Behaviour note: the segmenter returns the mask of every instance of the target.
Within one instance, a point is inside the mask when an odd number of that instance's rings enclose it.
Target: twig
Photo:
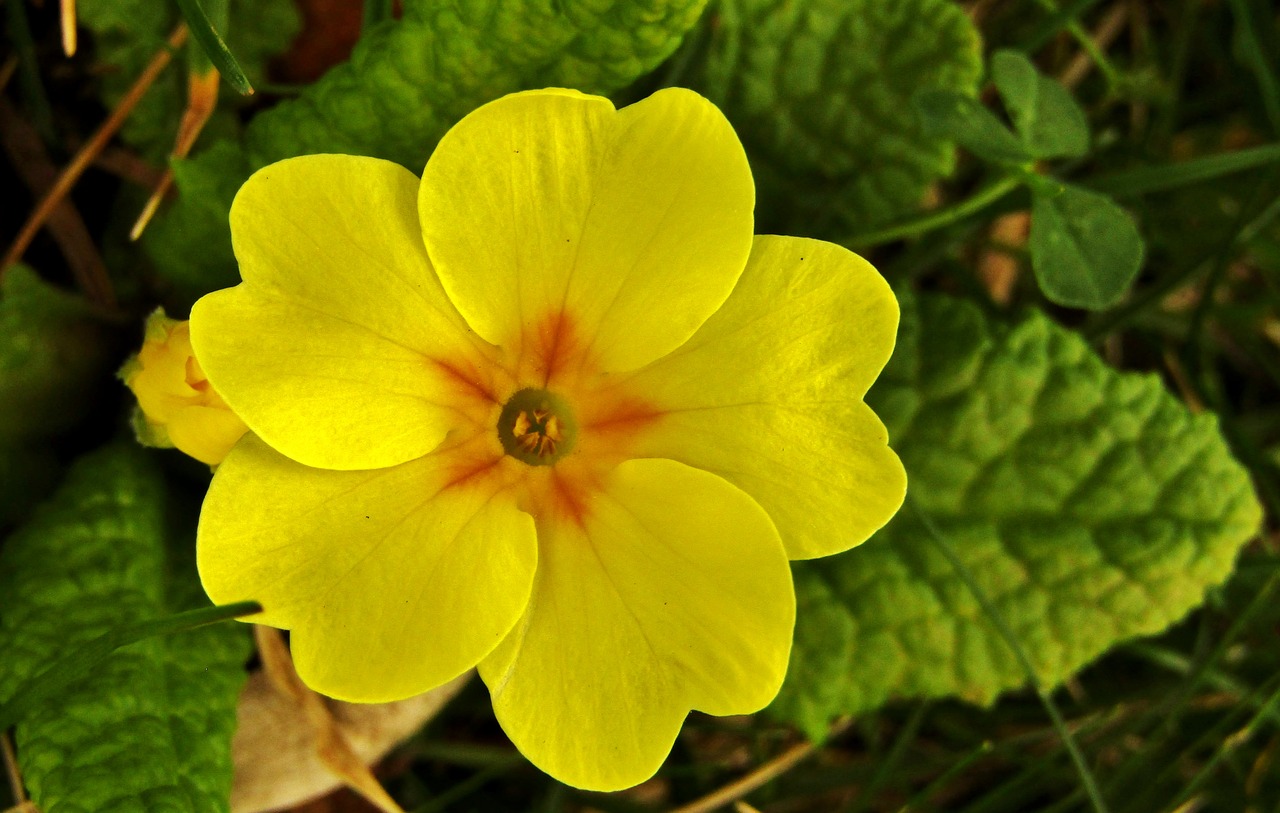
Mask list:
[[[95,301],[114,306],[114,295],[108,280],[107,271],[96,245],[76,208],[67,199],[58,203],[50,213],[47,225],[79,286]],[[7,99],[0,97],[0,143],[14,169],[35,198],[47,193],[56,181],[57,173],[34,126],[25,120]]]
[[[216,69],[210,67],[206,73],[192,72],[189,77],[187,103],[180,124],[174,148],[170,156],[170,164],[165,170],[129,234],[130,241],[138,240],[171,187],[174,179],[172,160],[185,159],[216,108],[220,76]]]
[[[63,49],[66,56],[70,57],[75,55],[77,48],[77,25],[76,0],[61,0],[60,9],[60,17]]]
[[[810,756],[819,748],[814,742],[804,742],[794,746],[775,758],[763,764],[747,775],[691,803],[672,810],[671,813],[708,813],[735,802],[793,768],[802,761]],[[832,737],[844,731],[851,724],[851,720],[846,718],[833,725],[827,736]]]
[[[11,55],[0,67],[0,93],[6,88],[18,69],[20,61],[17,55]]]
[[[1105,77],[1109,92],[1113,94],[1120,88],[1121,78],[1119,72],[1096,42],[1077,19],[1078,9],[1062,17],[1062,24]],[[1063,14],[1056,0],[1034,0],[1043,8],[1051,14],[1057,16]]]
[[[69,163],[49,192],[32,213],[0,263],[0,279],[23,255],[40,229],[58,205],[66,196],[85,170],[121,126],[155,80],[171,60],[173,51],[180,47],[187,38],[186,26],[180,24],[169,37],[165,47],[159,50],[107,119]]]
[[[127,183],[148,190],[153,189],[162,177],[163,171],[148,163],[135,153],[122,147],[106,147],[94,161],[95,167],[115,176]]]
[[[1112,44],[1122,31],[1129,15],[1128,6],[1117,3],[1109,11],[1091,37],[1099,51],[1104,51]],[[1093,55],[1086,49],[1082,49],[1063,72],[1060,76],[1060,82],[1069,89],[1076,87],[1096,65]]]
[[[7,731],[0,732],[0,752],[2,756],[11,790],[12,797],[19,810],[29,801],[25,791],[24,784],[10,737]]]
[[[1163,361],[1181,396],[1189,411],[1193,414],[1202,414],[1205,410],[1205,404],[1191,383],[1181,362],[1176,353],[1167,349],[1163,354]]]

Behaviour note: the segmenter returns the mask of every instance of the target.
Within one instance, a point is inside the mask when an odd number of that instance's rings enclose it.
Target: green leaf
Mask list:
[[[194,39],[207,59],[228,83],[240,94],[247,95],[254,92],[251,84],[237,60],[231,52],[216,25],[199,0],[175,0]],[[211,0],[210,4],[215,12],[225,12],[227,0]]]
[[[336,67],[302,94],[254,118],[246,134],[246,145],[254,168],[295,155],[340,151],[391,159],[419,173],[436,142],[451,125],[479,105],[515,90],[556,85],[605,94],[625,85],[666,57],[696,20],[706,0],[644,0],[624,2],[521,0],[517,2],[437,3],[419,0],[405,4],[405,19],[377,27],[360,40],[349,62]]]
[[[1030,153],[1037,158],[1080,157],[1089,149],[1089,131],[1085,114],[1067,89],[1057,82],[1039,73],[1031,61],[1019,51],[1000,50],[991,59],[992,78],[1023,142]]]
[[[1016,136],[990,111],[975,98],[948,91],[923,91],[915,95],[912,101],[924,129],[928,134],[953,140],[979,157],[991,162],[1020,165],[1029,162],[1034,157],[1026,145]]]
[[[177,176],[180,199],[150,227],[143,241],[162,274],[178,286],[178,295],[187,301],[237,279],[227,223],[230,198],[223,195],[227,187],[236,188],[253,169],[284,158],[304,154],[334,152],[382,157],[420,173],[436,142],[453,123],[479,105],[513,91],[546,86],[574,87],[586,92],[609,93],[629,83],[669,55],[696,20],[707,0],[632,0],[601,3],[596,0],[515,0],[500,2],[437,3],[421,0],[406,3],[403,19],[378,25],[361,37],[349,62],[334,68],[301,94],[255,117],[246,130],[244,154],[236,159],[232,144],[202,153],[187,163],[186,177]],[[233,164],[242,171],[227,174]]]
[[[54,702],[36,708],[15,728],[19,763],[34,803],[49,813],[134,809],[201,812],[227,811],[231,776],[230,742],[248,647],[243,628],[223,625],[130,644],[101,662],[88,676],[72,683]],[[183,610],[203,602],[195,577],[189,529],[176,553],[166,554],[165,537],[172,532],[168,521],[163,477],[146,454],[132,445],[118,445],[91,454],[74,464],[61,488],[27,525],[7,539],[0,557],[0,651],[5,652],[5,667],[0,672],[0,700],[9,700],[20,685],[49,666],[51,662],[119,626]]]
[[[1112,306],[1123,296],[1140,269],[1145,251],[1144,244],[1132,218],[1108,196],[1058,182],[1043,182],[1032,186],[1032,221],[1029,242],[1033,270],[1045,296],[1057,304],[1097,310]]]
[[[948,0],[722,0],[715,9],[706,68],[698,87],[727,113],[745,143],[757,181],[759,230],[811,234],[863,231],[917,211],[929,184],[953,171],[955,155],[948,137],[925,133],[910,106],[917,89],[943,90],[974,96],[982,70],[980,36],[961,7]]]
[[[85,420],[103,392],[117,386],[111,376],[121,340],[115,325],[79,298],[43,282],[29,267],[18,265],[8,271],[0,285],[0,530],[24,518],[53,485],[60,465],[51,447],[52,439]]]
[[[910,495],[946,538],[1016,635],[1044,685],[1055,685],[1123,639],[1160,632],[1202,601],[1207,588],[1226,579],[1238,551],[1259,528],[1262,514],[1246,470],[1233,459],[1212,415],[1193,416],[1151,375],[1124,374],[1107,367],[1078,336],[1035,313],[1013,327],[990,323],[970,304],[939,296],[905,297],[898,350],[869,397],[908,471]],[[958,696],[981,704],[1024,684],[1025,673],[972,594],[910,512],[903,512],[869,542],[845,555],[795,565],[799,606],[796,642],[789,678],[771,712],[818,738],[835,715],[865,712],[895,698]]]
[[[150,226],[143,236],[144,247],[174,290],[177,300],[190,303],[208,291],[233,286],[240,281],[239,271],[231,252],[228,221],[230,206],[239,187],[251,172],[246,154],[233,141],[220,141],[193,159],[173,162],[175,184],[182,192],[181,198]]]
[[[115,104],[158,50],[164,47],[167,35],[182,19],[174,3],[151,0],[100,0],[78,6],[78,22],[93,33],[94,53],[101,77],[101,95],[108,108]],[[236,56],[251,83],[264,80],[268,58],[286,49],[300,28],[299,15],[291,0],[229,0],[230,22],[225,33],[226,44]],[[120,134],[125,142],[159,164],[171,152],[186,99],[186,73],[180,62],[164,71],[128,118]],[[201,139],[202,144],[236,136],[239,130],[235,108],[249,102],[233,94],[224,94]]]
[[[19,265],[7,272],[0,287],[0,446],[11,446],[51,437],[77,424],[93,408],[94,396],[109,378],[110,368],[118,344],[110,323],[83,300],[44,282],[28,267]]]
[[[53,660],[41,671],[30,677],[17,687],[14,694],[0,704],[0,730],[5,730],[24,719],[29,713],[61,695],[118,649],[153,637],[190,631],[204,626],[262,613],[262,604],[249,601],[225,605],[201,607],[153,619],[118,625]]]
[[[56,481],[59,468],[57,457],[50,446],[39,442],[29,443],[0,444],[0,529],[6,528],[22,520],[34,505],[49,493]]]

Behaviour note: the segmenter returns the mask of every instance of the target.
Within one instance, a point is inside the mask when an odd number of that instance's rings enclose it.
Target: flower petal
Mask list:
[[[424,170],[419,201],[422,229],[429,252],[446,290],[473,329],[487,340],[524,354],[554,355],[565,342],[561,317],[567,317],[606,370],[633,369],[666,353],[683,343],[728,296],[747,259],[751,242],[754,187],[743,149],[727,120],[711,103],[687,89],[666,89],[617,112],[607,99],[558,90],[519,93],[497,100],[469,114],[442,139]],[[520,327],[545,330],[548,319],[557,320],[545,347],[532,347]],[[542,360],[546,367],[555,367],[555,357]]]
[[[861,543],[895,514],[905,496],[906,476],[898,457],[887,445],[887,432],[862,399],[893,350],[898,319],[898,305],[887,283],[867,262],[841,247],[816,240],[767,236],[758,237],[749,264],[731,298],[683,347],[636,374],[628,385],[652,400],[663,419],[638,437],[636,455],[670,458],[720,475],[754,497],[773,518],[792,559],[814,558],[840,552]]]
[[[508,494],[454,483],[435,456],[377,471],[339,472],[312,469],[290,461],[250,434],[237,445],[217,470],[201,514],[197,548],[199,571],[207,594],[217,603],[256,599],[265,609],[251,620],[292,630],[291,641],[298,673],[315,691],[352,702],[384,702],[415,695],[449,680],[476,664],[506,636],[527,605],[536,568],[537,546],[533,520],[516,509]]]
[[[230,409],[204,406],[191,406],[174,414],[164,428],[173,446],[190,456],[211,466],[217,466],[246,432],[246,426]]]
[[[617,466],[605,491],[596,496],[581,524],[548,521],[538,524],[540,555],[536,586],[526,614],[511,635],[479,666],[504,730],[531,761],[560,780],[579,787],[606,791],[631,786],[651,776],[665,759],[689,709],[722,715],[758,711],[774,697],[783,679],[790,650],[795,606],[790,570],[777,534],[767,516],[748,496],[716,476],[666,460],[631,460]]]
[[[325,468],[358,469],[392,465],[424,455],[438,444],[455,419],[441,399],[450,384],[435,361],[473,352],[474,343],[431,269],[416,220],[417,177],[398,165],[380,160],[337,155],[312,155],[279,162],[256,172],[239,191],[231,212],[234,245],[244,282],[237,287],[209,294],[196,304],[191,319],[192,341],[201,365],[227,403],[271,446],[301,463]]]

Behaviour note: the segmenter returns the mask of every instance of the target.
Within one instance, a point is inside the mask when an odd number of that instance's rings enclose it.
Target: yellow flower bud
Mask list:
[[[143,347],[120,371],[120,377],[137,398],[139,410],[135,415],[134,426],[139,442],[147,446],[177,449],[194,458],[212,466],[219,464],[247,429],[245,423],[232,411],[211,385],[194,354],[190,339],[189,322],[170,319],[159,309],[148,318]]]

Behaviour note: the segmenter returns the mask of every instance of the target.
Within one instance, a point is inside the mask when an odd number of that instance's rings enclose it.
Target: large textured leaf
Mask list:
[[[437,141],[450,125],[481,104],[517,89],[563,85],[589,92],[608,93],[626,84],[668,56],[695,21],[707,0],[490,0],[462,3],[406,2],[404,19],[383,24],[362,38],[349,63],[336,67],[299,96],[257,116],[248,126],[241,158],[230,145],[196,156],[187,172],[178,176],[179,204],[149,230],[148,251],[185,300],[238,281],[226,224],[232,194],[250,170],[286,157],[311,153],[338,152],[387,158],[420,173]],[[206,218],[208,223],[191,232],[192,221]],[[191,206],[208,211],[192,216]]]
[[[124,810],[200,813],[227,810],[231,775],[230,743],[248,643],[243,628],[226,625],[143,641],[117,651],[54,703],[28,716],[16,729],[18,757],[30,794],[43,813],[70,813]],[[0,559],[0,646],[0,699],[8,699],[19,684],[46,668],[51,659],[120,624],[164,615],[204,604],[188,552],[166,555],[165,537],[169,535],[162,478],[143,451],[124,445],[98,451],[73,465],[64,484],[27,525],[6,540]],[[181,540],[188,550],[194,540]]]
[[[44,282],[28,268],[20,265],[7,272],[0,293],[0,528],[18,519],[46,493],[58,466],[46,442],[82,420],[92,407],[95,395],[110,378],[115,332],[111,325],[81,300]]]
[[[1012,328],[988,324],[974,306],[940,297],[905,299],[899,348],[869,399],[885,421],[909,474],[909,496],[941,529],[1016,633],[1042,680],[1057,683],[1122,639],[1159,632],[1201,602],[1206,588],[1227,578],[1239,549],[1259,527],[1261,512],[1246,471],[1233,460],[1211,415],[1192,416],[1153,376],[1119,373],[1107,367],[1078,336],[1035,314]],[[847,554],[796,566],[799,607],[796,648],[787,684],[771,711],[818,736],[833,715],[871,710],[891,698],[955,696],[988,703],[1000,692],[1024,684],[1024,673],[969,591],[926,535],[911,510],[905,510],[871,541]]]
[[[955,151],[945,136],[925,135],[910,104],[916,92],[931,88],[974,96],[981,73],[980,37],[962,9],[948,0],[723,0],[719,2],[702,90],[725,110],[747,146],[760,190],[761,231],[814,234],[861,230],[916,210],[928,184],[952,171]]]

